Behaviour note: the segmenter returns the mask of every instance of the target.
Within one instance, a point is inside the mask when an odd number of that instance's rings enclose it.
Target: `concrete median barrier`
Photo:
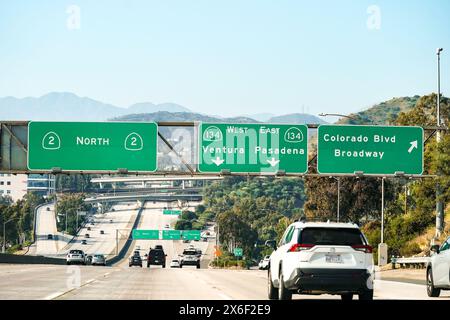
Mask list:
[[[0,263],[15,264],[46,264],[63,265],[66,263],[65,259],[61,258],[54,258],[42,256],[23,255],[5,254],[0,254]]]

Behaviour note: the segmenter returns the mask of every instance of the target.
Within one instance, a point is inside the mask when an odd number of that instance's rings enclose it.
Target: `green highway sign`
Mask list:
[[[243,249],[241,248],[234,248],[234,255],[237,257],[242,257],[243,255]]]
[[[165,240],[180,240],[181,238],[181,230],[163,230],[162,233],[162,239]]]
[[[182,232],[182,236],[183,240],[200,240],[201,238],[201,234],[200,230],[183,230]]]
[[[317,169],[319,174],[353,174],[358,171],[367,174],[393,174],[397,172],[420,175],[423,171],[423,128],[419,127],[393,126],[371,126],[337,125],[320,125],[318,129],[318,144]]]
[[[133,240],[158,240],[159,238],[159,230],[147,230],[133,229],[132,232],[132,236]]]
[[[163,214],[166,215],[179,215],[183,212],[180,210],[164,209],[163,210]]]
[[[51,170],[55,168],[59,168],[64,171],[115,171],[119,169],[125,169],[132,171],[154,172],[157,168],[157,127],[156,123],[104,122],[43,122],[31,121],[28,126],[28,170]]]
[[[223,170],[228,170],[233,173],[251,173],[260,172],[275,173],[280,170],[289,173],[306,173],[308,168],[307,163],[307,126],[303,125],[267,124],[224,124],[202,123],[199,128],[199,160],[198,171],[206,173],[219,173]]]

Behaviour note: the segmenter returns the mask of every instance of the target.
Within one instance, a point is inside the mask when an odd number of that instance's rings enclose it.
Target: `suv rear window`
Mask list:
[[[83,252],[84,251],[78,250],[70,250],[70,254],[82,254]]]
[[[158,256],[164,256],[164,251],[160,250],[151,250],[149,253],[149,255],[153,257]]]
[[[322,245],[342,245],[346,246],[359,245],[365,245],[367,244],[362,234],[359,229],[347,228],[330,228],[313,227],[309,228],[302,229],[299,235],[299,243],[305,244]]]

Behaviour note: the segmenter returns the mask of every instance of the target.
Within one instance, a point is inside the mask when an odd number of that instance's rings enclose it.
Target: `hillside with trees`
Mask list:
[[[349,118],[342,117],[336,124],[360,124],[383,125],[390,125],[395,124],[398,116],[402,113],[408,112],[414,108],[420,97],[416,95],[412,97],[405,97],[393,98],[375,105],[363,111],[355,113],[349,114]]]
[[[247,256],[257,257],[268,251],[259,245],[270,239],[279,239],[288,224],[303,215],[312,220],[336,220],[337,210],[337,182],[335,178],[327,177],[305,177],[304,179],[240,178],[229,178],[211,185],[204,190],[205,200],[205,212],[209,212],[221,228],[220,240],[224,248],[229,250],[236,246],[242,246]],[[447,205],[450,200],[450,133],[445,133],[440,144],[436,145],[435,135],[426,142],[424,152],[424,174],[433,175],[439,170],[443,175],[438,179],[433,177],[420,179],[385,178],[385,241],[389,247],[389,255],[397,255],[406,256],[426,252],[430,243],[419,245],[413,240],[432,229],[435,222],[436,186],[438,182],[443,192],[441,199]],[[341,189],[340,212],[341,221],[354,222],[361,226],[375,250],[380,241],[381,215],[381,178],[367,177],[340,177]],[[378,124],[430,126],[436,126],[436,94],[431,94],[423,97],[397,98],[379,104],[359,114],[362,120],[353,123],[351,119],[344,119],[338,123],[367,124]],[[450,99],[441,97],[441,116],[447,126],[450,121]],[[311,165],[309,173],[315,173],[315,149],[310,154]],[[425,130],[425,140],[434,130]],[[448,206],[445,215],[450,214]]]

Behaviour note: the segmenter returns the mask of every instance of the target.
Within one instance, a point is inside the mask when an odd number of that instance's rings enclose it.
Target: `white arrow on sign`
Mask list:
[[[411,145],[409,149],[408,148],[408,153],[411,153],[414,148],[416,148],[417,150],[418,146],[418,141],[416,140],[409,143],[411,144]]]
[[[275,158],[271,158],[271,160],[266,160],[272,167],[276,166],[280,161],[281,160],[276,160]]]
[[[211,161],[214,163],[218,166],[219,166],[225,161],[219,158],[221,157],[217,157],[217,158]]]

